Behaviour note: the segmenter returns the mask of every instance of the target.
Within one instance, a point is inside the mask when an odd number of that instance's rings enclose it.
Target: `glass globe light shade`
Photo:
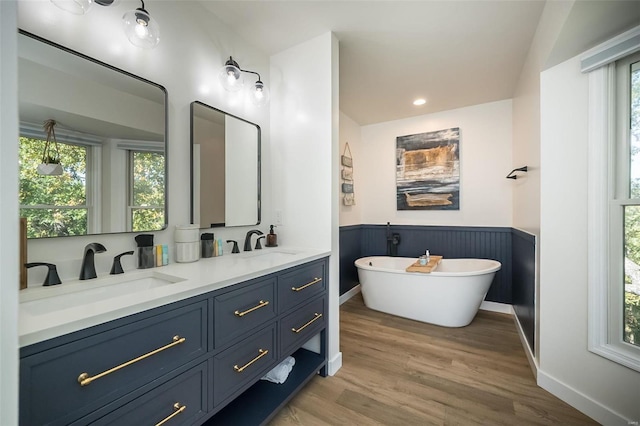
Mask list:
[[[227,61],[226,65],[219,71],[218,78],[221,84],[227,91],[234,92],[238,91],[243,88],[244,83],[244,79],[242,73],[239,68],[235,65],[231,64],[231,61]]]
[[[123,25],[126,36],[133,45],[141,48],[150,49],[155,47],[159,43],[160,37],[160,31],[159,26],[155,20],[144,9],[138,8],[138,9],[129,11],[123,15]]]
[[[51,0],[52,3],[61,9],[73,14],[80,15],[84,14],[88,12],[92,5],[92,0]]]
[[[253,104],[259,107],[266,105],[269,101],[269,90],[264,84],[264,83],[258,80],[251,89],[250,94],[250,98]]]

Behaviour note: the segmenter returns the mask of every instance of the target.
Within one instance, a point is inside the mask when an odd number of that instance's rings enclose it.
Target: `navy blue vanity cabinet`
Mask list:
[[[326,327],[326,297],[320,297],[294,311],[281,319],[279,328],[280,342],[280,349],[281,353],[289,354],[302,345],[321,330]]]
[[[134,400],[103,417],[88,422],[83,419],[77,424],[89,424],[93,426],[156,425],[164,421],[167,426],[188,425],[195,424],[206,416],[208,404],[208,376],[207,361],[192,368]]]
[[[272,325],[253,334],[240,342],[233,345],[214,357],[213,387],[214,395],[214,406],[218,406],[237,395],[248,384],[257,380],[277,363],[278,358],[276,340],[276,328],[275,321]]]
[[[37,346],[26,351],[35,353],[20,359],[20,425],[66,425],[98,409],[120,397],[201,356],[207,355],[207,300],[159,313],[155,309],[146,317],[112,328],[107,325],[92,328],[93,333],[76,340],[70,335],[42,343],[42,346],[51,346],[58,342],[67,342],[39,352]],[[154,355],[144,356],[155,351]]]
[[[320,259],[203,294],[32,345],[21,349],[20,394],[20,425],[152,425],[165,421],[164,426],[187,425],[255,425],[267,423],[315,374],[326,375],[328,337],[327,328],[327,259]],[[289,355],[295,358],[295,365],[284,384],[275,384],[259,379]],[[320,340],[320,354],[301,347],[312,337]]]
[[[277,313],[276,286],[276,276],[272,275],[265,279],[252,280],[236,289],[233,285],[230,290],[214,296],[214,320],[213,324],[215,348],[220,348],[250,331],[262,326],[271,321],[275,320]]]
[[[277,275],[277,326],[275,330],[278,350],[276,358],[272,360],[263,359],[268,356],[258,351],[266,345],[265,339],[257,345],[256,338],[271,330],[270,326],[234,344],[216,357],[214,375],[214,416],[203,425],[207,426],[235,425],[264,425],[312,378],[317,374],[326,375],[328,335],[327,330],[327,259],[322,259],[281,271]],[[286,381],[282,385],[259,379],[289,355],[295,357],[295,364]],[[313,336],[319,336],[320,344],[320,353],[316,353],[301,347]],[[256,367],[252,378],[242,378],[242,374],[236,371],[235,367],[241,368],[249,363],[245,371],[249,372],[249,368]],[[238,356],[240,350],[244,351],[243,356]],[[227,387],[233,388],[225,392]]]
[[[300,304],[308,301],[315,296],[325,293],[327,281],[326,276],[326,262],[313,262],[291,270],[282,274],[278,280],[278,295],[280,306],[280,312],[283,313]]]

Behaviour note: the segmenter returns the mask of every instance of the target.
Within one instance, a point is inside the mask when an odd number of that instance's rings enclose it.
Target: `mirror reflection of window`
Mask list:
[[[130,163],[130,198],[128,221],[132,224],[130,230],[135,232],[153,229],[162,229],[165,223],[165,201],[164,196],[165,160],[164,153],[136,151],[131,150],[129,159]]]
[[[19,137],[19,159],[20,163],[19,188],[20,216],[27,218],[28,225],[27,232],[28,238],[39,238],[59,236],[69,236],[86,235],[90,228],[91,208],[87,201],[90,197],[87,177],[91,172],[87,161],[91,147],[66,143],[58,141],[58,147],[64,172],[61,176],[44,176],[37,173],[37,166],[41,162],[45,140],[35,138]]]
[[[43,130],[43,122],[49,119],[57,121],[56,133],[57,141],[86,148],[85,201],[47,200],[43,205],[24,204],[22,213],[34,219],[27,224],[29,238],[161,230],[165,228],[166,208],[165,169],[160,177],[152,174],[159,170],[157,166],[166,163],[166,133],[167,91],[161,86],[21,30],[18,39],[18,89],[20,136],[28,138],[46,140],[46,134]],[[130,150],[159,153],[155,160],[149,160],[148,179],[142,171],[137,173],[136,191],[132,189]],[[152,187],[149,194],[142,194],[143,188],[150,188],[151,181],[162,185]],[[38,221],[37,229],[29,230],[30,222]],[[40,149],[36,157],[40,160],[44,150]],[[66,167],[64,157],[61,164]]]

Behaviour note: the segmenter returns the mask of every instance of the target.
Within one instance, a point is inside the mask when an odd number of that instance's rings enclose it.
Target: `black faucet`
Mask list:
[[[109,274],[113,275],[125,273],[124,272],[121,262],[121,257],[125,255],[133,255],[135,251],[128,251],[117,255],[114,257],[112,267]]]
[[[391,233],[390,222],[387,222],[386,229],[387,251],[387,256],[391,256],[393,257],[397,256],[398,248],[400,241],[400,234],[396,233]]]
[[[266,237],[265,235],[261,235],[263,236],[259,236],[256,240],[256,243],[254,249],[262,249],[262,247],[260,241],[261,239],[265,239]]]
[[[227,243],[233,243],[232,253],[235,254],[235,253],[239,253],[238,245],[237,241],[233,240],[226,240]]]
[[[100,253],[108,251],[103,245],[99,243],[91,243],[84,247],[84,255],[79,278],[81,280],[85,280],[95,278],[97,277],[94,260],[94,253]]]
[[[27,268],[38,266],[48,266],[48,272],[46,276],[44,281],[43,286],[47,286],[61,284],[61,281],[57,272],[56,264],[52,264],[43,262],[33,262],[31,263],[26,263],[25,266]]]
[[[263,235],[262,231],[255,229],[257,230],[251,230],[247,232],[244,245],[244,251],[250,251],[252,250],[251,245],[251,236],[255,234],[259,235]]]

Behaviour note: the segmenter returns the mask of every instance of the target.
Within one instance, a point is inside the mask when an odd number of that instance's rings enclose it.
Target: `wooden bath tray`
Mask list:
[[[438,264],[442,260],[442,256],[434,255],[430,255],[430,261],[425,265],[420,265],[419,260],[412,264],[406,268],[406,272],[413,272],[430,273]]]

